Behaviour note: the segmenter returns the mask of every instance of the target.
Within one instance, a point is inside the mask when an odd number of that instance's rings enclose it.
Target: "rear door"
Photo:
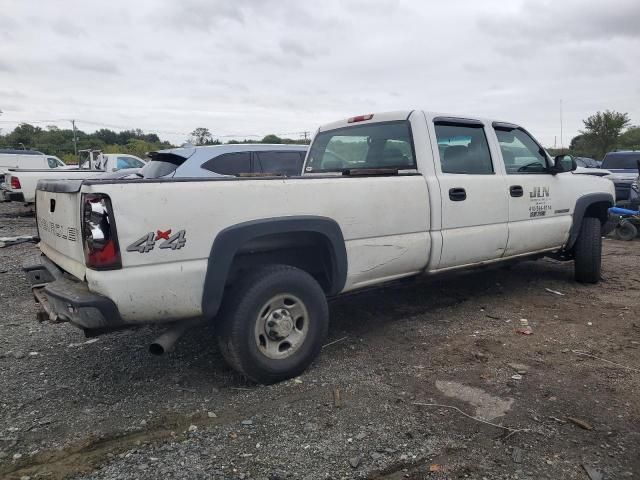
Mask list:
[[[507,244],[508,228],[508,197],[505,178],[500,163],[492,155],[487,138],[486,128],[482,122],[474,120],[438,117],[434,119],[434,128],[438,151],[439,162],[435,162],[442,199],[442,251],[438,269],[448,268],[497,259],[502,257]]]
[[[509,194],[509,238],[505,256],[518,255],[561,246],[566,242],[572,222],[571,181],[571,173],[553,175],[549,172],[550,162],[544,150],[527,131],[517,126],[509,124],[494,122],[494,127],[505,168]]]

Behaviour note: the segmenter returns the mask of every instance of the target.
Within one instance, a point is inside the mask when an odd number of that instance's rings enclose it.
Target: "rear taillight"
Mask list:
[[[18,177],[16,177],[12,175],[10,178],[10,185],[11,189],[16,190],[17,190],[21,189],[21,185]]]
[[[93,269],[100,270],[117,269],[121,268],[121,259],[112,207],[109,197],[104,194],[82,194],[82,221],[83,241],[86,266]]]

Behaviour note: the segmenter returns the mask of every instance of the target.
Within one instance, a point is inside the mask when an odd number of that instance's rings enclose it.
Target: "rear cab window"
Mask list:
[[[361,169],[390,169],[403,170],[416,168],[415,155],[409,122],[403,120],[376,123],[346,127],[320,132],[316,136],[310,149],[305,169],[306,173],[339,172],[345,172]]]

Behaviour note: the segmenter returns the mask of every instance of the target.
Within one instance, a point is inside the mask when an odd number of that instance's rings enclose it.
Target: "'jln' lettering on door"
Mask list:
[[[546,186],[541,186],[543,187],[533,187],[533,189],[530,193],[530,198],[540,198],[549,197],[550,195],[550,187]]]

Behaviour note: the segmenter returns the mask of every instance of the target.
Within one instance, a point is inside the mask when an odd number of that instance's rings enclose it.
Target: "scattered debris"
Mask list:
[[[571,350],[574,354],[585,356],[596,359],[622,368],[640,373],[640,369],[635,368],[616,363],[606,359],[592,355],[582,351],[576,350]]]
[[[501,317],[494,315],[488,314],[484,315],[489,318],[497,320],[501,320]]]
[[[362,458],[359,454],[358,456],[352,457],[349,459],[349,463],[352,468],[356,469],[360,465]]]
[[[429,467],[429,472],[435,473],[436,472],[445,472],[449,469],[444,465],[436,464],[430,464]]]
[[[188,431],[191,432],[196,432],[198,429],[199,428],[195,425],[191,425],[188,427]]]
[[[333,391],[333,397],[334,407],[339,408],[343,407],[342,406],[342,400],[340,390],[336,387],[334,387],[332,393]]]
[[[22,236],[4,237],[0,237],[0,248],[2,248],[18,244],[30,242],[35,242],[39,241],[38,237],[33,235],[24,235]]]
[[[501,425],[486,421],[482,419],[474,417],[466,413],[457,407],[449,405],[428,403],[423,403],[415,402],[412,404],[418,406],[435,407],[452,409],[457,411],[466,417],[475,421],[504,430],[510,433],[502,440],[505,440],[511,436],[517,433],[524,432],[529,432],[529,429],[515,429],[510,427],[506,427]]]
[[[529,335],[533,334],[532,328],[530,327],[527,319],[522,318],[521,320],[520,318],[520,324],[521,328],[516,329],[516,332],[525,335]]]
[[[585,421],[574,417],[566,417],[567,420],[583,429],[588,430],[593,430],[593,429],[592,425]]]
[[[246,419],[248,420],[242,420],[241,423],[242,425],[247,426],[253,425],[253,421],[250,419]]]
[[[520,375],[524,375],[528,372],[529,368],[527,365],[516,363],[508,363],[508,366],[514,370]]]
[[[519,374],[515,374],[511,376],[512,379],[517,380],[522,380],[523,378],[523,376]]]
[[[68,347],[68,348],[72,348],[84,345],[87,345],[92,344],[100,340],[100,338],[93,338],[84,342],[74,343],[69,344]]]
[[[521,463],[523,459],[523,453],[522,449],[518,447],[514,447],[512,453],[512,459],[514,463]]]
[[[504,399],[490,394],[480,388],[474,387],[451,381],[444,381],[436,380],[435,385],[438,390],[448,397],[454,398],[468,403],[475,407],[474,416],[488,420],[503,416],[510,410],[514,400],[510,398]]]
[[[207,412],[208,419],[209,418],[217,418],[217,415],[213,412]]]
[[[582,466],[587,474],[589,476],[590,480],[603,480],[603,474],[596,470],[594,468],[584,464],[582,464]]]
[[[322,347],[323,349],[330,346],[340,342],[343,341],[349,337],[347,336],[341,338],[328,343],[329,344],[326,344]]]
[[[565,294],[558,291],[547,288],[545,288],[546,291],[560,296],[565,296]]]

